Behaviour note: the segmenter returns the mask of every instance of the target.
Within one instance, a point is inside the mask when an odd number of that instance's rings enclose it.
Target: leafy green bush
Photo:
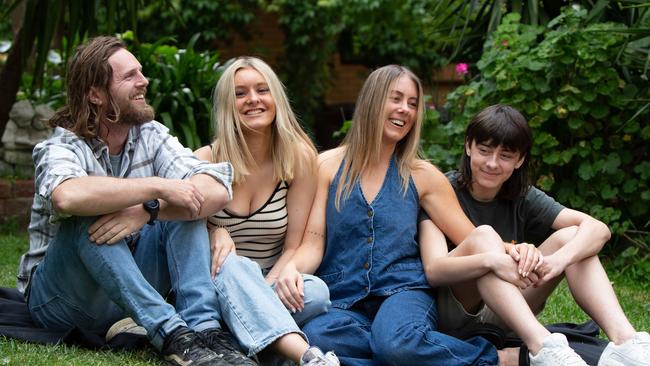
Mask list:
[[[143,70],[149,81],[147,96],[150,103],[156,111],[156,119],[165,125],[187,147],[195,149],[211,141],[213,137],[213,127],[211,121],[212,99],[212,91],[222,72],[218,62],[218,53],[196,52],[194,46],[200,34],[196,33],[190,40],[186,47],[182,49],[163,43],[170,40],[166,39],[152,44],[129,45],[129,48],[142,64]],[[125,38],[130,40],[130,36],[126,34]]]
[[[562,203],[591,214],[609,224],[615,233],[632,232],[646,229],[650,202],[650,164],[647,147],[650,139],[650,96],[645,67],[627,62],[621,56],[629,51],[627,26],[615,23],[590,23],[586,11],[578,7],[568,7],[546,27],[521,24],[519,14],[509,14],[485,43],[483,55],[477,65],[480,75],[468,84],[458,88],[449,95],[445,111],[452,118],[445,123],[439,121],[441,113],[429,111],[423,135],[424,153],[443,170],[456,167],[462,148],[464,129],[472,115],[491,104],[506,103],[518,108],[529,120],[534,136],[532,175],[535,184],[548,191]]]
[[[43,66],[43,73],[39,83],[34,83],[34,73],[23,73],[21,76],[21,85],[16,97],[17,101],[26,99],[31,101],[35,104],[49,104],[53,109],[57,109],[65,104],[65,95],[64,80],[65,64],[59,52],[55,50],[50,50]]]

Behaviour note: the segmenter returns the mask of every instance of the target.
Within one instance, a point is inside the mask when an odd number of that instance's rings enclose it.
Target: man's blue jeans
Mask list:
[[[30,313],[37,323],[47,328],[65,330],[75,326],[102,334],[116,321],[128,315],[146,329],[153,345],[160,349],[166,336],[179,326],[186,325],[197,331],[219,327],[222,319],[250,357],[283,335],[290,333],[303,334],[270,287],[266,284],[257,264],[245,258],[229,255],[215,281],[210,278],[210,249],[205,221],[180,221],[158,222],[153,226],[142,227],[139,240],[133,255],[124,241],[111,245],[98,245],[89,241],[87,229],[97,219],[74,217],[62,222],[57,236],[49,246],[45,258],[38,266],[33,276],[29,298]],[[165,302],[164,298],[172,290],[176,293],[175,307]]]
[[[179,326],[186,325],[197,331],[220,327],[220,315],[216,308],[217,296],[209,274],[210,251],[204,221],[182,221],[156,222],[154,226],[146,225],[142,228],[136,249],[132,254],[124,240],[112,245],[97,245],[89,240],[88,229],[97,217],[72,217],[63,221],[55,238],[49,245],[44,260],[39,264],[32,277],[28,303],[33,319],[40,325],[48,328],[63,330],[76,326],[91,331],[103,333],[117,320],[129,316],[146,329],[153,345],[160,349],[166,336]],[[163,299],[173,287],[176,294],[175,308]]]
[[[467,341],[463,341],[436,331],[437,317],[435,297],[431,291],[421,290],[405,290],[386,297],[365,299],[348,310],[334,308],[308,322],[303,328],[312,343],[324,349],[336,351],[341,363],[350,366],[407,365],[499,365],[496,349],[483,338],[476,337]]]

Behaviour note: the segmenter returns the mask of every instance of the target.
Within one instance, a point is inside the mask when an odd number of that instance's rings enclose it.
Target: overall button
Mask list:
[[[364,287],[364,291],[367,292],[369,291],[369,289],[366,285],[366,287]]]
[[[369,267],[369,263],[367,262],[365,263],[364,263],[363,267],[364,269],[368,269]]]
[[[367,215],[369,216],[367,217],[371,217],[373,216],[373,212],[372,210],[368,210]]]
[[[368,243],[372,243],[373,239],[373,237],[368,237],[367,240]]]

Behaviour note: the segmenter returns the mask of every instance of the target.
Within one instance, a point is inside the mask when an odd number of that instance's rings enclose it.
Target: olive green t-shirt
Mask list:
[[[458,173],[454,170],[445,174],[455,191],[460,204],[465,213],[474,225],[491,225],[505,242],[519,243],[525,242],[537,245],[541,244],[553,231],[551,227],[557,216],[564,207],[545,193],[534,187],[530,187],[526,195],[512,200],[498,199],[488,202],[476,201],[467,190],[458,188],[457,179]]]

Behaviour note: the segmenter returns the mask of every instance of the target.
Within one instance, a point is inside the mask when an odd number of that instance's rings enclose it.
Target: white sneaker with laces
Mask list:
[[[545,338],[542,344],[542,347],[535,357],[529,353],[530,363],[531,366],[587,366],[587,364],[574,350],[569,347],[566,337],[560,333],[552,333],[551,335]]]
[[[598,366],[650,366],[650,335],[646,332],[637,332],[633,338],[619,345],[616,345],[612,342],[609,343],[603,352],[598,362]]]
[[[334,353],[330,351],[324,354],[318,347],[312,346],[302,355],[300,362],[300,366],[340,366],[340,362]]]

